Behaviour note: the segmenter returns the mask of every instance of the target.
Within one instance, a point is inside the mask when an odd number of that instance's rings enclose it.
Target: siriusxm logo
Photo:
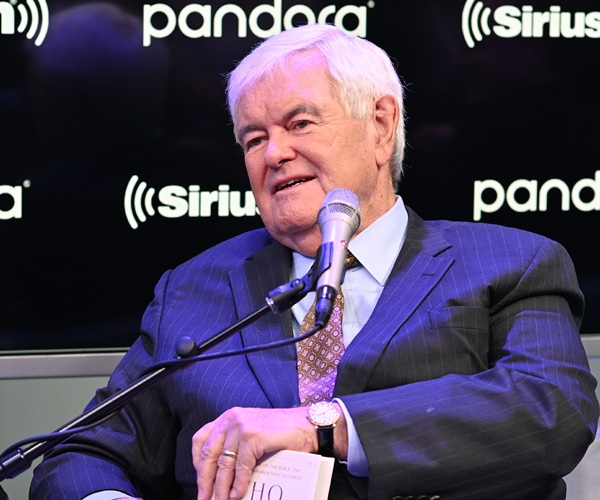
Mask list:
[[[553,192],[553,197],[560,196],[560,210],[567,212],[571,210],[571,203],[578,210],[583,212],[600,211],[600,170],[596,170],[594,178],[583,178],[576,182],[571,190],[564,181],[557,179],[549,179],[540,186],[537,180],[518,179],[513,182],[505,189],[500,182],[492,179],[474,182],[474,197],[473,220],[479,221],[483,213],[493,213],[501,209],[506,202],[512,210],[519,213],[539,211],[543,212],[547,211],[549,194]],[[488,202],[484,201],[484,195],[486,191],[494,193],[494,199]],[[582,194],[585,190],[592,194],[588,199],[587,195],[582,200]],[[517,200],[517,194],[520,190],[523,195],[518,197],[523,199]]]
[[[23,188],[29,188],[31,184],[29,180],[25,180],[22,186],[18,186],[0,185],[0,220],[21,219],[22,217],[23,201]],[[6,199],[9,199],[9,209],[3,209],[4,204]]]
[[[254,216],[258,213],[255,200],[251,191],[245,191],[244,196],[244,201],[242,206],[242,192],[236,191],[231,191],[229,185],[219,185],[217,191],[201,191],[199,185],[191,185],[187,188],[177,185],[171,185],[163,187],[157,192],[143,181],[138,183],[139,177],[135,174],[130,180],[125,191],[124,205],[125,215],[130,226],[134,229],[147,220],[147,216],[154,216],[157,212],[165,218],[196,217],[210,217],[216,215],[220,217],[232,217]],[[160,204],[155,210],[155,194]]]
[[[33,39],[36,46],[41,45],[48,31],[49,16],[49,12],[46,0],[30,0],[20,3],[16,0],[4,1],[6,0],[0,0],[0,34],[5,35],[12,35],[16,31],[19,33],[24,33],[28,39]]]
[[[149,46],[153,38],[164,38],[172,34],[176,27],[188,38],[218,38],[223,36],[223,21],[226,16],[237,21],[237,37],[242,38],[248,37],[248,31],[260,38],[266,38],[294,26],[296,20],[305,23],[322,23],[331,22],[350,33],[365,38],[367,31],[367,21],[366,17],[367,7],[372,8],[375,4],[374,0],[369,0],[366,6],[347,5],[338,9],[335,5],[328,5],[318,12],[303,4],[292,5],[284,12],[281,0],[274,0],[272,4],[265,3],[257,6],[248,13],[241,6],[231,3],[223,5],[214,11],[212,5],[190,4],[183,7],[177,14],[172,7],[164,3],[148,4],[143,5],[143,46]],[[356,25],[352,30],[345,29],[345,21],[347,16],[351,17]],[[269,25],[266,29],[259,25],[260,17],[262,26]]]
[[[551,6],[545,11],[535,11],[531,5],[523,5],[519,6],[507,5],[498,7],[492,12],[491,8],[485,7],[483,1],[467,0],[463,8],[462,17],[462,30],[465,41],[470,48],[474,47],[476,42],[482,41],[484,36],[495,35],[502,38],[540,38],[544,37],[557,38],[600,38],[600,11],[588,12],[564,12],[561,6],[555,5]]]

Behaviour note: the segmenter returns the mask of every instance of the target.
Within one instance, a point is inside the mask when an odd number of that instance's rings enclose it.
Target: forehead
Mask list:
[[[287,108],[296,107],[300,103],[310,103],[314,106],[330,106],[335,99],[332,81],[320,54],[315,51],[298,53],[292,57],[279,68],[262,78],[241,97],[237,107],[235,120],[236,128],[240,121],[244,121],[258,114],[263,114],[275,112],[287,112]]]

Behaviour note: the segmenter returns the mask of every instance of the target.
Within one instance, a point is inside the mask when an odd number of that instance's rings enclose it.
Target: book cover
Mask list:
[[[248,490],[242,500],[327,500],[335,459],[315,454],[286,450],[284,450],[263,456],[254,469]]]

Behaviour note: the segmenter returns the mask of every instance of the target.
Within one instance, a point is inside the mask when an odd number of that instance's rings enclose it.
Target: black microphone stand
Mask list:
[[[266,304],[237,323],[225,329],[199,346],[190,337],[183,337],[175,347],[179,359],[174,363],[167,362],[155,370],[150,372],[129,386],[116,393],[55,431],[56,437],[39,441],[27,448],[20,448],[7,458],[0,456],[0,482],[6,479],[16,477],[31,467],[33,461],[54,448],[76,432],[96,425],[110,417],[137,396],[175,372],[207,357],[198,356],[238,331],[270,312],[277,314],[288,310],[308,293],[314,290],[318,277],[312,275],[312,268],[307,275],[271,290],[265,300]],[[328,266],[322,262],[320,250],[316,260],[320,265],[313,266],[323,272]],[[0,486],[0,500],[9,500],[8,496]],[[263,346],[256,346],[255,351],[278,346],[268,344]]]

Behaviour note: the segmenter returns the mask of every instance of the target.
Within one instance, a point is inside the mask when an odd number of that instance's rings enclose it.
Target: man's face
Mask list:
[[[271,78],[263,79],[241,99],[236,117],[236,135],[244,150],[246,166],[253,191],[265,226],[278,241],[306,255],[314,255],[322,240],[317,222],[318,211],[327,192],[340,186],[351,190],[360,198],[362,223],[359,231],[391,207],[382,207],[383,198],[381,174],[376,157],[377,130],[371,113],[363,121],[349,118],[333,95],[329,76],[322,66],[320,56],[315,51],[295,56],[285,67]],[[384,173],[389,179],[389,169]],[[388,189],[390,182],[383,183]]]

